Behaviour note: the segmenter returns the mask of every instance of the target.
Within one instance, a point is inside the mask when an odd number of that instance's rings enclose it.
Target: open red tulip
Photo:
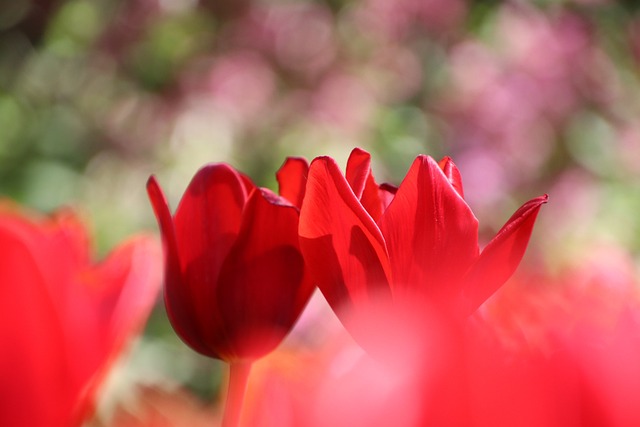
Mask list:
[[[3,344],[0,356],[0,425],[23,427],[41,426],[64,427],[79,425],[92,408],[97,387],[114,358],[133,334],[141,328],[156,298],[161,276],[157,272],[161,261],[160,248],[155,239],[144,236],[133,238],[117,248],[102,262],[95,264],[90,258],[89,239],[83,226],[71,212],[61,212],[50,218],[36,220],[13,208],[3,207],[0,211],[0,306],[3,320],[0,324],[0,340]]]
[[[416,158],[400,186],[378,185],[373,178],[370,167],[370,155],[363,150],[355,149],[349,158],[345,176],[341,173],[335,161],[328,157],[317,157],[310,166],[305,198],[302,204],[299,231],[302,251],[311,273],[324,296],[345,323],[344,312],[350,315],[368,307],[372,299],[390,301],[402,299],[427,298],[431,304],[467,314],[471,313],[509,278],[519,264],[527,245],[539,208],[548,200],[546,195],[531,200],[518,209],[481,253],[478,244],[478,221],[464,199],[460,172],[448,157],[439,163],[430,157],[421,155]]]
[[[298,241],[299,204],[302,198],[308,165],[305,160],[289,158],[278,174],[281,197],[265,189],[256,187],[249,179],[226,164],[210,164],[199,170],[192,179],[173,217],[159,185],[153,176],[148,180],[148,192],[161,229],[165,250],[165,303],[170,320],[178,335],[192,348],[202,354],[230,362],[251,361],[273,350],[290,330],[305,306],[314,288],[307,274]]]

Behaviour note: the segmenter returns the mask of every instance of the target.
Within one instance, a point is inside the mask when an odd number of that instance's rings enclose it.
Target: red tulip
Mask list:
[[[154,240],[144,237],[132,239],[117,248],[102,262],[95,264],[90,259],[88,237],[84,228],[72,214],[65,211],[45,220],[29,218],[14,210],[2,209],[0,213],[0,304],[3,320],[0,324],[0,397],[0,426],[78,426],[93,404],[97,387],[114,358],[135,331],[141,328],[155,300],[160,282],[156,269],[160,261],[159,248]]]
[[[305,306],[314,288],[307,276],[298,241],[299,209],[294,205],[302,199],[307,165],[303,159],[289,159],[278,173],[282,194],[288,196],[289,200],[257,187],[247,178],[225,164],[211,164],[202,168],[191,181],[173,217],[156,179],[151,176],[147,187],[163,236],[166,257],[165,282],[165,302],[171,322],[178,335],[193,349],[205,355],[231,362],[248,361],[261,357],[275,348],[289,331]]]
[[[288,333],[306,305],[314,288],[307,274],[298,239],[299,206],[303,197],[308,166],[305,160],[289,158],[277,174],[281,197],[266,189],[255,187],[251,181],[226,164],[211,164],[202,168],[191,181],[173,217],[161,189],[153,176],[149,180],[147,189],[162,232],[165,250],[165,303],[170,320],[178,335],[193,349],[205,355],[230,362],[230,374],[227,401],[222,426],[235,427],[239,422],[243,398],[252,361],[273,350]]]
[[[422,155],[417,157],[399,188],[376,184],[371,174],[369,154],[356,148],[348,160],[346,177],[342,175],[335,161],[328,157],[318,157],[310,166],[305,198],[302,205],[299,231],[302,251],[311,273],[328,302],[339,313],[353,313],[366,308],[373,298],[385,301],[419,297],[466,314],[471,313],[509,278],[518,265],[524,253],[539,209],[547,199],[547,195],[530,200],[519,208],[481,253],[478,244],[478,221],[464,200],[460,172],[448,157],[438,163],[430,157]]]

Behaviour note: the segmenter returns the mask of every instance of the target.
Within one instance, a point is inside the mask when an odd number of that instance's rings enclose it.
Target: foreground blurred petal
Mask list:
[[[63,426],[69,422],[69,415],[75,403],[68,394],[59,390],[65,379],[63,373],[66,366],[63,331],[56,319],[57,313],[48,291],[43,272],[33,252],[37,247],[39,240],[35,230],[19,229],[0,221],[0,305],[4,321],[0,325],[0,340],[4,344],[0,356],[0,396],[0,425],[13,426],[33,426],[40,425]]]
[[[35,219],[13,213],[0,212],[0,303],[5,321],[0,326],[0,339],[7,344],[0,355],[0,392],[3,397],[0,407],[0,424],[16,426],[79,426],[93,407],[97,389],[113,361],[134,333],[140,330],[156,298],[159,282],[158,266],[161,261],[159,247],[154,239],[139,237],[118,248],[102,264],[92,265],[86,231],[76,216],[69,212],[60,212],[51,218]]]

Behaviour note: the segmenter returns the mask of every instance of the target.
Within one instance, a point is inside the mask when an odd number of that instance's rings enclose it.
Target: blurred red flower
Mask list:
[[[92,409],[97,389],[112,361],[135,332],[141,328],[155,300],[160,283],[160,276],[156,272],[161,260],[159,248],[155,240],[145,236],[133,238],[117,248],[103,261],[96,264],[90,259],[89,238],[84,227],[72,213],[65,211],[46,219],[31,218],[15,209],[3,207],[0,211],[0,309],[4,318],[0,328],[0,342],[4,343],[0,356],[0,426],[66,426],[79,425]]]
[[[348,161],[345,177],[333,159],[325,157],[316,158],[310,166],[305,198],[301,210],[300,228],[301,248],[312,275],[329,303],[340,315],[345,310],[354,313],[367,308],[372,299],[389,300],[424,298],[435,306],[461,314],[470,314],[506,281],[517,267],[525,251],[538,211],[548,196],[542,196],[531,200],[519,208],[481,253],[478,246],[478,221],[464,200],[460,172],[448,157],[438,163],[430,157],[421,155],[414,162],[401,185],[396,189],[388,185],[377,185],[371,173],[369,153],[355,148]],[[342,315],[341,321],[348,321],[347,316]]]
[[[402,309],[423,311],[422,322],[404,325],[414,342],[414,353],[410,357],[400,354],[388,338],[399,331],[398,325],[388,311],[371,311],[355,318],[366,326],[371,340],[379,340],[379,347],[386,347],[393,364],[381,363],[358,348],[352,340],[345,340],[339,331],[312,351],[302,348],[295,354],[278,351],[260,361],[250,386],[247,426],[309,427],[332,426],[395,426],[400,427],[447,426],[488,427],[526,426],[569,427],[604,426],[628,427],[640,425],[637,397],[640,392],[640,314],[637,296],[627,295],[624,302],[612,310],[608,298],[618,298],[620,289],[611,289],[609,280],[589,284],[588,289],[574,283],[562,283],[538,270],[532,277],[525,277],[526,286],[511,286],[508,293],[502,292],[488,304],[490,310],[481,310],[464,322],[455,321],[422,304],[404,304]],[[593,267],[586,264],[583,271],[562,278],[578,280]],[[568,291],[567,298],[559,298],[558,291]],[[597,295],[601,298],[598,306],[592,298]]]
[[[289,158],[278,173],[281,197],[258,186],[226,164],[211,164],[202,168],[191,181],[173,217],[160,187],[155,178],[151,177],[148,183],[148,192],[162,232],[165,250],[165,302],[170,320],[178,335],[192,348],[202,354],[230,362],[251,361],[273,350],[289,331],[305,306],[314,288],[306,272],[298,241],[299,205],[302,197],[308,164],[302,159]]]

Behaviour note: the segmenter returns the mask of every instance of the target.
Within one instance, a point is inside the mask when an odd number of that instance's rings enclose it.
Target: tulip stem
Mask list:
[[[230,370],[227,395],[223,419],[222,423],[222,427],[238,427],[239,425],[241,412],[249,375],[251,368],[251,362],[232,362],[230,365]]]

